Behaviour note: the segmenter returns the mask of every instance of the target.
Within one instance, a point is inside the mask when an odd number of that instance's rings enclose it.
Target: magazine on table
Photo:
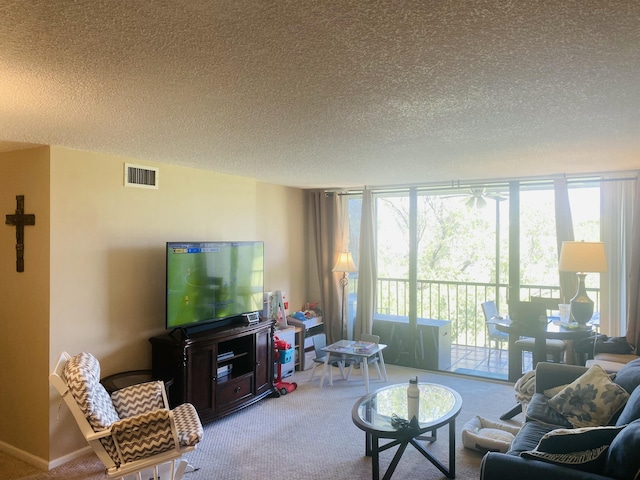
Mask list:
[[[358,341],[353,344],[354,351],[358,353],[366,353],[371,351],[375,348],[377,344],[373,342],[362,341]]]

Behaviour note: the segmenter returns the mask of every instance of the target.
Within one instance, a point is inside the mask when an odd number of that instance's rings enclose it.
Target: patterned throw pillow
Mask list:
[[[604,369],[598,365],[594,365],[589,370],[550,399],[548,405],[564,416],[575,428],[607,425],[611,419],[625,404],[630,395],[623,388],[611,381]]]
[[[607,457],[606,452],[623,427],[604,426],[606,427],[597,427],[573,429],[556,429],[544,435],[535,449],[531,451],[520,452],[522,457],[534,459],[594,473],[599,473],[603,470]]]

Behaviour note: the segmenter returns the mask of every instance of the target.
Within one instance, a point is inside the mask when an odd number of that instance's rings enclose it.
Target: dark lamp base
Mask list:
[[[587,323],[592,318],[594,309],[594,303],[591,301],[586,302],[578,300],[572,299],[571,302],[571,315],[576,322],[583,325]]]
[[[571,308],[571,315],[574,321],[580,324],[585,325],[592,318],[594,309],[594,303],[588,296],[586,291],[585,282],[586,273],[577,273],[578,279],[578,290],[575,296],[570,300]]]

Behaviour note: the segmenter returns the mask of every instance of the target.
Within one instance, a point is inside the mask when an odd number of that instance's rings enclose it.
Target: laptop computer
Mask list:
[[[547,310],[545,304],[540,302],[521,302],[513,302],[509,304],[509,316],[512,323],[531,326],[535,326],[546,325],[547,321]]]

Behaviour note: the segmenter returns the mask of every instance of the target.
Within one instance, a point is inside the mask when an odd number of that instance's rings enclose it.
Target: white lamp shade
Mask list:
[[[567,272],[579,272],[583,273],[594,272],[603,272],[607,271],[607,263],[604,243],[600,242],[586,242],[564,241],[562,245],[559,263],[559,270]]]
[[[332,270],[334,272],[356,272],[357,268],[353,260],[352,256],[350,252],[342,252],[338,254],[338,259]]]

